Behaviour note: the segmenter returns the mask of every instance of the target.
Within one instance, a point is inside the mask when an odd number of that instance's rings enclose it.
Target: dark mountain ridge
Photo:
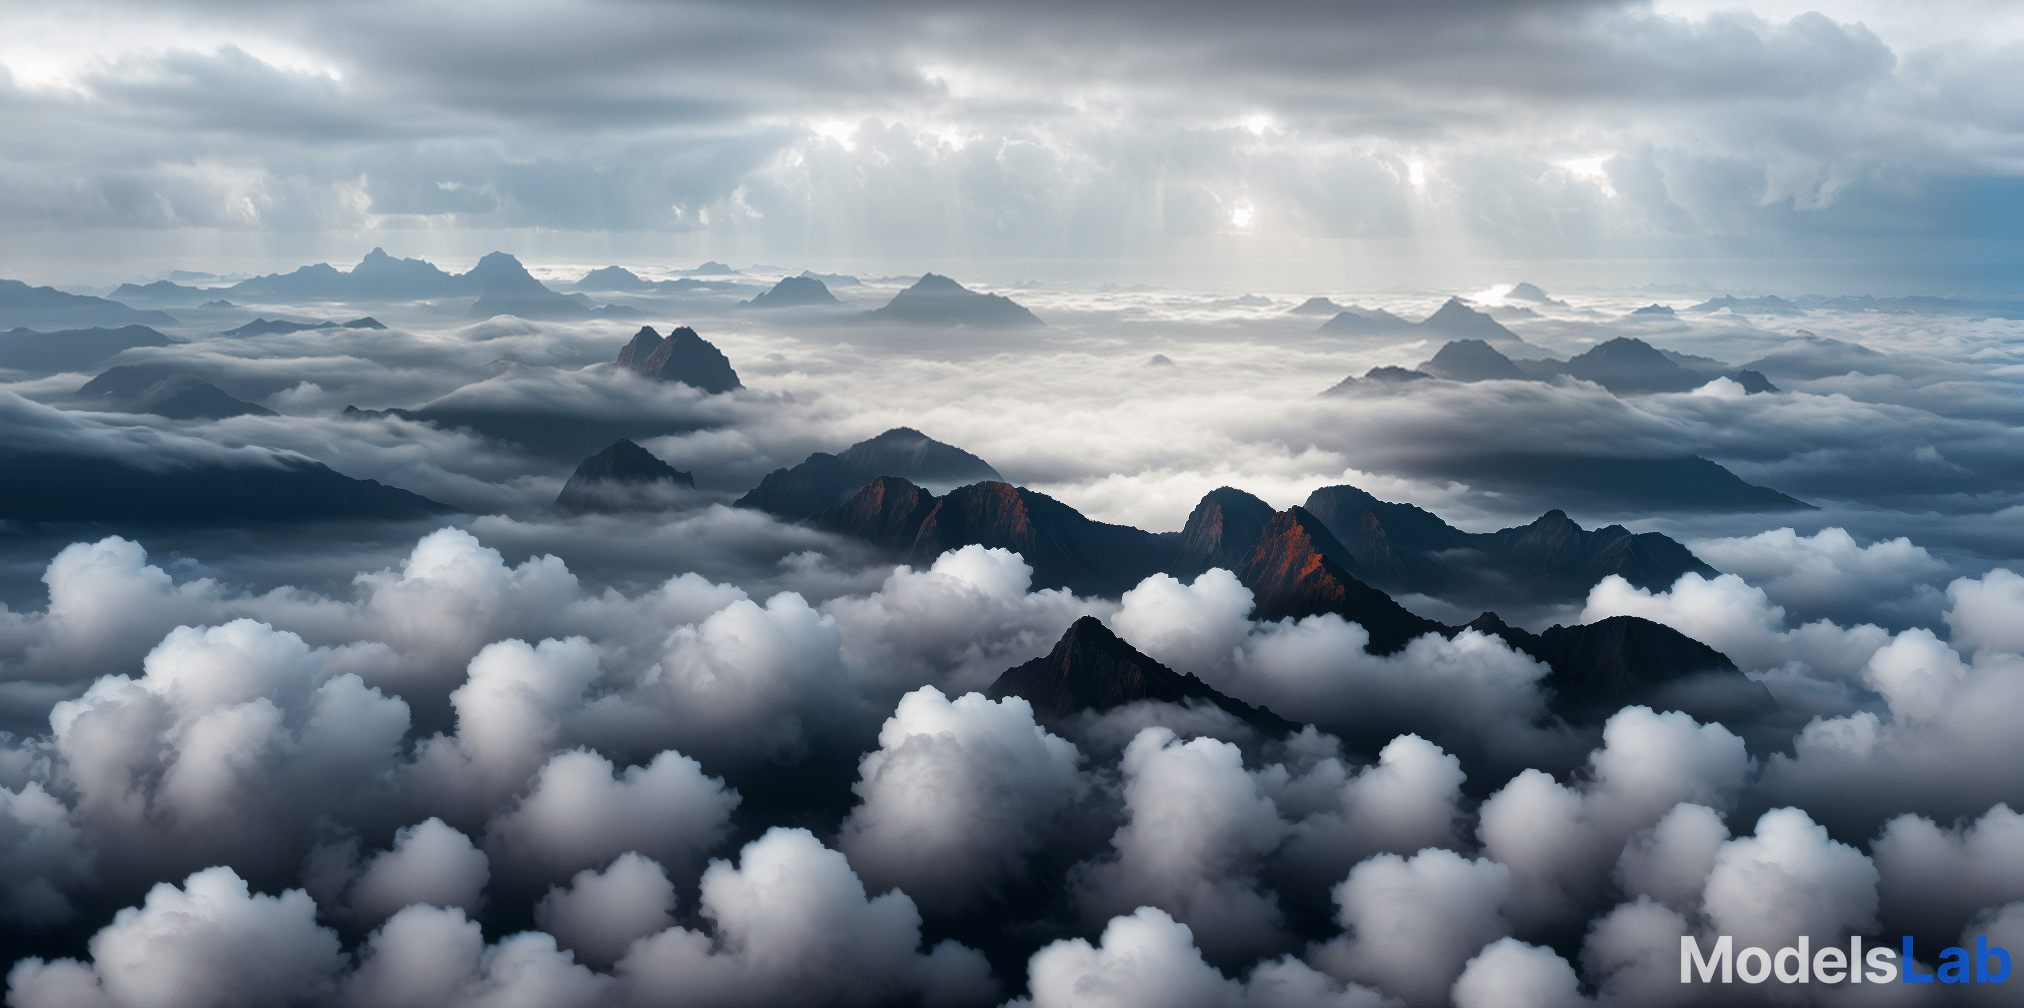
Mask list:
[[[1301,730],[1298,724],[1225,695],[1193,676],[1175,672],[1131,647],[1094,616],[1082,616],[1067,629],[1049,654],[1004,671],[986,691],[986,696],[995,700],[1017,695],[1028,701],[1041,721],[1057,724],[1084,710],[1103,712],[1144,699],[1178,704],[1201,703],[1212,705],[1272,737],[1283,737]]]
[[[734,506],[753,508],[791,519],[800,519],[848,501],[857,490],[879,476],[894,476],[915,483],[951,487],[973,482],[1001,480],[999,473],[981,458],[909,428],[895,428],[853,445],[838,454],[816,452],[794,467],[774,470],[754,489],[738,500]]]
[[[621,438],[578,465],[556,499],[557,506],[569,511],[624,511],[650,508],[663,503],[661,491],[677,487],[694,488],[693,474],[676,469],[631,440]]]
[[[743,387],[727,356],[713,344],[701,338],[692,327],[676,327],[665,340],[651,327],[642,327],[620,352],[616,362],[621,366],[658,380],[680,382],[711,394],[733,391]]]
[[[118,327],[174,325],[179,320],[163,311],[134,309],[120,302],[94,296],[71,294],[49,286],[34,287],[17,280],[0,280],[0,329],[70,330]]]
[[[125,350],[130,348],[169,346],[172,341],[160,332],[144,325],[131,325],[116,329],[94,328],[39,332],[25,328],[17,328],[0,334],[0,368],[49,373],[83,370],[97,365]]]

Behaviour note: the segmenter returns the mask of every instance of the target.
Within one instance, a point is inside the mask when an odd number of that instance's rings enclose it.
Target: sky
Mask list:
[[[92,293],[167,277],[220,290],[121,294],[156,315],[159,336],[87,365],[32,363],[39,335],[4,331],[0,490],[112,465],[142,490],[186,476],[210,489],[313,463],[448,504],[455,514],[246,524],[164,516],[147,492],[106,493],[126,516],[96,523],[0,518],[0,956],[8,1008],[983,1006],[1005,1008],[1591,1008],[2012,1004],[2015,987],[1677,984],[1678,942],[1918,944],[1920,969],[1978,936],[2024,955],[2024,347],[2017,224],[2024,197],[2024,9],[2013,3],[1018,2],[51,2],[0,6],[0,277]],[[1561,510],[1583,526],[1663,534],[1713,569],[1638,588],[1619,576],[1561,592],[1445,551],[1463,586],[1399,603],[1453,628],[1379,657],[1339,614],[1254,622],[1252,592],[1228,571],[1149,576],[1115,597],[1041,588],[1019,553],[971,544],[905,563],[859,539],[733,504],[770,474],[902,426],[976,454],[1010,482],[1103,522],[1178,533],[1210,490],[1233,486],[1281,510],[1342,484],[1486,534]],[[1717,649],[1773,703],[1715,717],[1664,709],[1694,684],[1595,721],[1559,718],[1548,666],[1464,625],[1486,611],[1532,632],[1635,616]],[[1056,719],[983,691],[1087,616],[1172,670],[1307,727],[1275,739],[1215,709],[1148,701]],[[1294,309],[1314,295],[1419,321],[1456,296],[1507,326],[1497,347],[1544,370],[1623,336],[1672,353],[1699,376],[1651,393],[1573,377],[1369,380],[1373,369],[1428,367],[1450,335],[1412,326],[1348,335]],[[408,300],[304,300],[233,280],[325,260],[347,270],[375,246],[459,272],[503,249],[550,287],[618,310],[536,320],[482,310],[473,291]],[[651,509],[582,513],[559,503],[581,453],[401,414],[433,406],[566,437],[585,419],[619,425],[694,484],[638,492]],[[1711,461],[1805,509],[1687,509],[1564,482],[1542,459]],[[904,325],[873,313],[928,270],[1018,302],[1043,326]],[[690,326],[728,358],[742,386],[714,394],[616,365],[641,326]],[[738,267],[722,287],[576,288],[606,264],[672,282],[708,259]],[[1712,295],[1965,295],[1944,303],[1701,306]],[[827,271],[837,305],[768,309],[745,302],[804,269]],[[257,410],[172,419],[151,396],[201,381]],[[125,364],[178,376],[129,400],[84,387]]]
[[[601,262],[652,257],[915,268],[956,261],[1048,280],[1102,266],[1122,281],[1152,272],[1244,286],[1266,276],[1487,284],[1502,264],[1533,263],[1539,282],[1620,285],[1682,281],[1800,293],[1987,293],[2014,278],[2024,153],[2016,111],[2019,14],[1996,3],[1769,5],[1586,2],[944,3],[708,3],[617,0],[301,4],[101,2],[12,5],[0,18],[0,102],[12,139],[0,153],[9,275],[108,283],[160,268],[263,271],[314,260],[353,261],[369,246],[456,263],[508,245],[531,261]]]

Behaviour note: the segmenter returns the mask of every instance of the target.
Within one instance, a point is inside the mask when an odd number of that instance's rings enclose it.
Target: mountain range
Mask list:
[[[95,328],[40,332],[25,328],[17,328],[0,334],[0,368],[43,373],[78,371],[93,367],[129,348],[171,346],[171,339],[145,325],[129,325],[117,329]]]
[[[174,325],[178,320],[164,311],[133,309],[118,301],[93,296],[72,294],[48,286],[34,287],[20,281],[0,279],[0,329],[50,329],[69,330],[118,327]]]
[[[982,459],[963,450],[935,440],[912,428],[893,428],[835,454],[817,452],[791,468],[776,469],[763,478],[760,484],[737,501],[735,506],[762,510],[790,520],[803,519],[848,500],[857,490],[878,477],[888,475],[928,485],[953,486],[971,482],[1000,480],[998,472]]]
[[[1410,322],[1382,309],[1367,309],[1355,305],[1341,311],[1318,329],[1319,333],[1337,335],[1379,335],[1456,340],[1475,340],[1514,351],[1545,351],[1530,344],[1487,314],[1470,307],[1458,297],[1452,297],[1436,311],[1418,323]]]

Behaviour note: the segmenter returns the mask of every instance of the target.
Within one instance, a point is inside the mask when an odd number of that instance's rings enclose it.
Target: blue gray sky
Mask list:
[[[999,261],[1039,277],[1109,267],[1216,275],[1359,271],[1390,283],[1506,280],[1515,262],[1547,282],[1743,284],[1781,292],[1988,293],[2014,277],[2024,185],[2024,16],[2014,4],[1757,3],[1489,2],[857,3],[612,0],[276,4],[220,0],[17,4],[0,13],[0,226],[9,235],[0,270],[30,280],[108,281],[165,269],[266,270],[318,259],[350,263],[373,245],[456,264],[501,247],[533,262],[758,261],[841,267]]]

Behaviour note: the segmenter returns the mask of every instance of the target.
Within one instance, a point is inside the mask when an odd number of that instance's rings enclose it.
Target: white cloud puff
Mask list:
[[[605,967],[621,958],[633,940],[661,931],[675,924],[672,915],[676,907],[676,890],[660,865],[637,853],[629,852],[618,857],[603,870],[587,869],[577,873],[566,887],[553,887],[535,908],[535,920],[543,930],[555,936],[558,944],[575,952],[579,960]]]
[[[905,695],[880,732],[878,749],[862,757],[856,791],[862,801],[844,822],[837,842],[869,885],[900,887],[930,914],[963,910],[998,885],[1023,873],[1023,859],[1045,842],[1051,824],[1083,791],[1077,747],[1037,726],[1027,701],[1017,696],[994,702],[975,692],[950,700],[930,686]]]
[[[1432,848],[1409,857],[1383,853],[1358,864],[1332,894],[1347,933],[1311,951],[1309,960],[1337,980],[1367,984],[1411,1004],[1428,1004],[1444,998],[1467,962],[1486,945],[1508,934],[1510,925],[1500,910],[1512,893],[1511,873],[1502,864]]]
[[[702,879],[699,911],[712,922],[714,934],[676,927],[636,942],[615,968],[625,1000],[631,1005],[708,1006],[760,1003],[817,1003],[873,1006],[916,994],[928,1005],[961,1005],[993,1002],[999,992],[982,955],[948,940],[921,955],[920,918],[910,898],[896,891],[870,898],[842,854],[826,849],[805,830],[775,828],[743,848],[738,865],[714,861]]]
[[[706,777],[697,762],[674,751],[661,752],[646,766],[632,766],[617,774],[610,759],[576,748],[551,757],[536,774],[530,793],[494,817],[487,831],[486,848],[523,871],[556,878],[606,863],[624,852],[637,852],[664,864],[688,867],[722,840],[740,796],[717,778]]]
[[[179,887],[165,882],[154,886],[141,907],[124,909],[90,940],[92,962],[23,960],[9,973],[9,1003],[19,1008],[247,1008],[320,999],[330,994],[340,963],[337,934],[315,924],[315,903],[302,890],[290,890],[277,897],[252,892],[232,870],[217,866],[193,874]]]
[[[1244,981],[1230,980],[1205,962],[1193,944],[1190,929],[1160,910],[1146,907],[1108,921],[1096,946],[1081,938],[1058,940],[1036,952],[1029,963],[1031,996],[1009,1003],[1020,1008],[1398,1008],[1399,1002],[1357,984],[1342,984],[1288,956],[1258,965]]]
[[[421,904],[461,909],[475,916],[482,904],[482,892],[490,878],[488,857],[471,843],[469,838],[434,817],[396,832],[393,847],[372,857],[348,893],[351,909],[364,924],[378,923],[406,906]]]

